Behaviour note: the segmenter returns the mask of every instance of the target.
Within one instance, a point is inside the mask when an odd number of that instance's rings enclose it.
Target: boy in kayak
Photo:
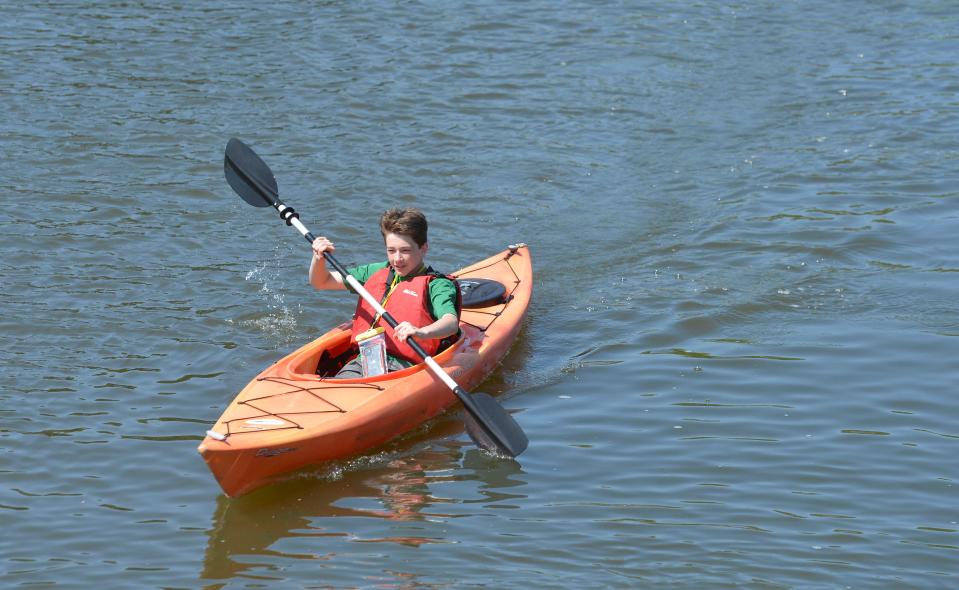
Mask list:
[[[395,329],[386,328],[388,369],[395,372],[421,361],[405,340],[412,336],[431,357],[442,350],[448,339],[458,334],[457,287],[452,280],[436,273],[423,262],[428,250],[426,217],[418,209],[389,209],[381,216],[380,225],[388,261],[348,268],[347,272],[363,285],[399,323]],[[327,237],[318,237],[311,243],[314,252],[309,271],[310,284],[318,290],[349,289],[340,273],[327,270],[323,252],[335,252],[335,245]],[[372,326],[386,325],[361,297],[357,306],[352,329],[353,339]],[[358,356],[346,364],[337,374],[336,378],[356,378],[364,376]]]

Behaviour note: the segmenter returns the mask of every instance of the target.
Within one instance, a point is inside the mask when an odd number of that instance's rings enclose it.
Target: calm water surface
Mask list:
[[[4,384],[0,391],[0,585],[12,588],[952,588],[959,584],[959,416],[954,391],[959,369],[959,213],[959,12],[953,2],[475,2],[302,2],[102,2],[67,0],[0,4],[0,170],[7,205],[0,212]],[[417,205],[429,213],[433,266],[452,270],[519,240],[530,243],[537,277],[529,321],[502,368],[483,386],[513,411],[532,441],[518,462],[491,458],[472,447],[455,412],[365,456],[313,469],[239,500],[224,498],[194,448],[233,395],[262,368],[349,316],[350,297],[312,292],[305,279],[310,251],[275,215],[243,205],[222,179],[222,150],[231,135],[245,139],[272,165],[284,196],[314,231],[333,237],[346,264],[381,256],[376,218],[389,205]]]

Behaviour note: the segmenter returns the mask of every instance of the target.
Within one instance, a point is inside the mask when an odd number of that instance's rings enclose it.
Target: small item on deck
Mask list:
[[[457,278],[456,281],[459,287],[461,295],[461,304],[464,309],[469,309],[486,307],[501,304],[507,295],[505,286],[501,283],[492,279],[472,278]]]
[[[374,327],[357,336],[357,342],[359,346],[361,363],[364,376],[368,377],[381,375],[387,373],[386,346],[384,328],[380,327]]]

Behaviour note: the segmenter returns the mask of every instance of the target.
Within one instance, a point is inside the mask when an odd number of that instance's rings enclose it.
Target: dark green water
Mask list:
[[[959,581],[959,413],[954,395],[959,368],[959,212],[959,13],[952,2],[476,2],[278,2],[257,9],[245,2],[73,2],[0,4],[0,172],[7,204],[0,211],[3,386],[0,390],[0,582],[9,588],[953,588]],[[471,445],[455,413],[364,457],[316,469],[241,499],[225,499],[194,448],[238,390],[262,368],[349,316],[350,297],[311,291],[306,279],[310,250],[279,218],[241,203],[222,179],[222,152],[231,135],[245,139],[272,165],[282,193],[314,231],[335,238],[344,264],[380,256],[376,219],[387,206],[415,204],[430,215],[432,265],[452,270],[519,240],[530,243],[537,277],[529,322],[503,366],[483,387],[516,413],[532,444],[516,463],[485,456]]]

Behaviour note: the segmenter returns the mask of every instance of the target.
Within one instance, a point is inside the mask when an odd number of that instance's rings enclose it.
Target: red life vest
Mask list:
[[[399,323],[406,321],[417,327],[423,327],[436,321],[429,312],[428,302],[430,281],[442,275],[429,272],[398,283],[383,306]],[[352,327],[352,339],[354,343],[358,335],[370,328],[377,312],[361,297],[357,304]],[[393,334],[392,328],[385,331],[387,354],[416,363],[422,360],[416,352],[404,341],[397,340]],[[374,299],[382,302],[387,292],[391,267],[387,266],[371,275],[364,286]],[[443,343],[442,339],[416,339],[420,345],[429,356],[435,355]]]

